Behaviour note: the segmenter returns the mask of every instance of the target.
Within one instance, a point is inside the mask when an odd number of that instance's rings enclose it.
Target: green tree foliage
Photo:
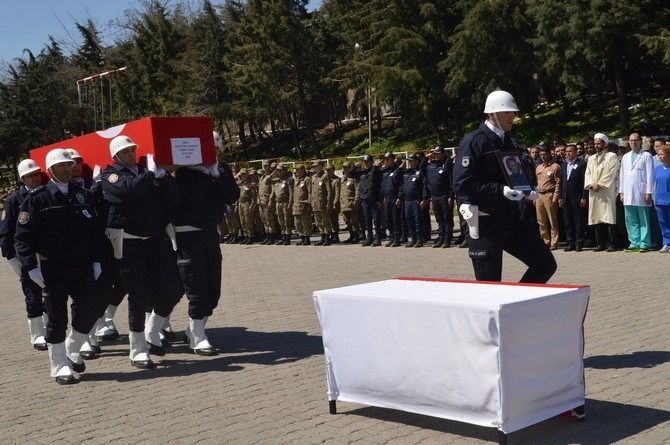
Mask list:
[[[28,51],[6,66],[0,82],[0,156],[13,163],[30,149],[79,134],[77,79],[126,66],[127,70],[116,77],[105,99],[116,112],[114,124],[153,115],[211,115],[218,130],[231,141],[230,158],[288,155],[300,158],[323,156],[314,132],[330,121],[338,132],[345,117],[367,117],[369,104],[377,126],[373,140],[385,147],[393,144],[382,137],[381,114],[393,112],[402,117],[396,134],[432,131],[438,142],[455,141],[471,121],[481,119],[484,97],[496,87],[509,90],[532,119],[533,105],[541,101],[561,102],[566,119],[578,107],[599,97],[616,96],[621,130],[626,133],[630,127],[629,105],[641,102],[648,118],[644,97],[669,85],[670,35],[666,30],[670,11],[664,0],[521,0],[324,0],[318,11],[306,12],[307,0],[142,0],[117,23],[121,34],[117,41],[105,44],[92,20],[75,24],[82,42],[73,54],[65,54],[52,38],[37,56]],[[82,118],[87,132],[97,128],[97,110],[87,101]],[[294,149],[278,151],[279,143]],[[108,118],[101,125],[113,125]]]

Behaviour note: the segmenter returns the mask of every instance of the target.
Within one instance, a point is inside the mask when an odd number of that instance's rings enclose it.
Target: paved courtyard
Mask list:
[[[89,361],[77,385],[59,386],[49,376],[48,353],[35,351],[30,346],[24,305],[18,281],[6,261],[0,261],[0,332],[2,336],[0,394],[0,443],[22,444],[478,444],[497,443],[497,430],[401,412],[338,402],[338,415],[329,415],[321,334],[312,299],[312,291],[403,276],[474,279],[466,249],[415,249],[334,245],[329,247],[221,245],[224,258],[223,295],[218,309],[207,325],[210,340],[222,352],[216,357],[197,357],[182,343],[173,344],[165,357],[155,357],[159,368],[150,371],[133,369],[128,361],[126,303],[120,307],[116,319],[123,338],[102,345],[104,352],[99,359]],[[559,267],[551,283],[589,284],[593,289],[585,323],[586,349],[587,420],[581,423],[560,416],[509,435],[509,444],[670,444],[670,304],[670,254],[597,253],[589,250],[579,253],[555,252]],[[523,273],[523,265],[506,255],[503,280],[516,282]],[[180,336],[186,324],[186,303],[182,299],[171,319]]]

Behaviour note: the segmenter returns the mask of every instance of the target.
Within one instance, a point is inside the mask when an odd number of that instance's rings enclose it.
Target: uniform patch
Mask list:
[[[117,174],[116,173],[112,173],[108,178],[108,182],[111,183],[115,183],[117,182],[119,178]]]
[[[467,168],[469,165],[470,161],[469,156],[463,156],[462,159],[461,163],[462,167]]]
[[[84,197],[81,193],[77,193],[76,196],[77,201],[81,204],[83,204],[85,202],[85,198]]]
[[[28,212],[22,211],[21,211],[18,216],[18,221],[20,224],[24,224],[28,223],[30,219],[30,215]]]
[[[484,258],[488,257],[488,249],[474,250],[470,249],[468,253],[470,258]]]
[[[191,263],[191,259],[189,258],[179,258],[177,261],[177,266],[180,267],[185,267],[190,265]]]

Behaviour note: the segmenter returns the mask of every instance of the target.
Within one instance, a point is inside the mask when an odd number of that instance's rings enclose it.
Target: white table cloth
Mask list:
[[[313,292],[317,314],[322,328],[329,399],[395,409],[495,428],[504,433],[512,432],[583,405],[585,396],[583,358],[583,325],[590,293],[588,285],[537,285],[409,278],[398,278],[378,282]]]

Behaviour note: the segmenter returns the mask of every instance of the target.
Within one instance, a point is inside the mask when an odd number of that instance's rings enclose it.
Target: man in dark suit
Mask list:
[[[582,251],[586,226],[586,208],[588,197],[588,191],[584,189],[584,181],[586,169],[586,162],[579,157],[577,149],[574,144],[569,144],[565,150],[565,160],[561,169],[561,175],[559,199],[559,206],[562,210],[566,233],[566,237],[568,245],[565,251]]]

